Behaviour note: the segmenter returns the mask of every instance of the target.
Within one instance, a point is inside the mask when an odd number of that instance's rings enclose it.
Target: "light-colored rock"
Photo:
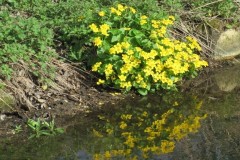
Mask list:
[[[219,38],[216,43],[215,49],[214,50],[214,54],[213,58],[217,60],[222,60],[232,58],[238,55],[240,55],[240,30],[230,29],[220,34]]]
[[[230,92],[234,89],[238,87],[240,87],[240,65],[235,65],[235,66],[228,68],[225,69],[218,72],[214,75],[214,79],[215,79],[217,85],[221,91]]]

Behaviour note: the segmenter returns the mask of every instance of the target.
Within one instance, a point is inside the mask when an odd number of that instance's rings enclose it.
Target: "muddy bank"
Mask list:
[[[47,84],[42,84],[30,78],[32,76],[27,76],[29,73],[25,70],[20,70],[12,80],[7,80],[1,91],[1,95],[0,120],[0,135],[3,139],[10,136],[13,136],[15,127],[21,125],[26,129],[26,123],[29,118],[34,119],[39,118],[48,121],[55,119],[57,124],[62,124],[73,116],[82,112],[84,112],[107,103],[114,103],[127,95],[119,94],[115,94],[116,91],[110,88],[106,91],[94,85],[95,81],[94,76],[85,71],[80,71],[72,65],[57,61],[56,64],[57,68],[55,80]]]

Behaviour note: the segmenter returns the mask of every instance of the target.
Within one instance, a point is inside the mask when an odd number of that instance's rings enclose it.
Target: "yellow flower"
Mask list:
[[[136,10],[132,7],[130,7],[130,11],[135,14],[136,12]]]
[[[122,48],[128,49],[130,46],[131,45],[127,42],[122,42],[121,45]]]
[[[139,74],[134,78],[136,78],[136,82],[139,83],[141,83],[143,81],[143,77]]]
[[[107,24],[102,24],[104,25],[100,25],[100,31],[103,35],[107,36],[110,34],[107,33],[110,28],[111,27]]]
[[[147,19],[148,17],[144,15],[139,18],[143,19]]]
[[[97,83],[97,85],[100,85],[105,83],[105,80],[99,79]]]
[[[111,154],[110,151],[106,151],[104,155],[106,159],[110,159],[111,158]]]
[[[90,25],[89,24],[90,29],[94,32],[97,33],[95,32],[99,32],[99,30],[97,26],[93,23]]]
[[[110,54],[114,54],[118,52],[117,51],[116,46],[115,48],[114,46],[110,48],[109,51]]]
[[[105,73],[106,77],[109,77],[113,72],[113,65],[111,64],[107,64],[105,67]]]
[[[173,21],[169,19],[164,19],[160,22],[162,22],[162,24],[167,26],[168,25],[172,25],[173,23]]]
[[[139,52],[143,50],[139,47],[135,47],[136,51]]]
[[[120,75],[118,76],[121,82],[122,81],[126,81],[126,78],[128,78],[124,75]]]
[[[175,147],[175,143],[170,141],[164,140],[161,142],[161,151],[164,153],[169,153],[173,151]]]
[[[129,55],[129,56],[134,54],[133,50],[127,50],[126,54]]]
[[[99,62],[95,63],[92,67],[92,71],[97,71],[100,66],[101,66],[102,62]]]
[[[122,116],[121,114],[121,119],[124,120],[128,120],[132,118],[132,115],[130,114],[123,114]]]
[[[147,19],[148,17],[144,15],[140,17],[140,25],[143,25],[147,23]]]
[[[129,137],[127,137],[125,142],[123,143],[126,144],[128,147],[133,148],[134,146],[134,142],[136,141],[133,136],[129,135],[127,136]]]
[[[175,101],[173,105],[174,106],[178,106],[179,105],[177,101]]]
[[[97,14],[100,14],[98,15],[102,17],[105,16],[105,12],[103,11],[101,11]]]
[[[168,18],[173,21],[175,20],[175,17],[173,16],[169,16]]]
[[[110,8],[111,13],[114,13],[118,15],[119,17],[121,15],[121,11],[118,10],[113,7]]]
[[[100,37],[96,37],[96,39],[95,37],[93,41],[95,46],[101,46],[102,45],[102,41]]]
[[[143,117],[147,117],[148,115],[148,114],[145,110],[142,114]]]
[[[121,121],[120,124],[120,126],[119,126],[121,129],[125,129],[127,126],[127,124],[123,121]]]
[[[144,19],[141,19],[140,21],[140,25],[143,25],[147,23],[148,22]]]
[[[123,88],[129,89],[132,85],[131,82],[122,82],[121,84],[120,82],[120,87]]]
[[[157,32],[155,31],[151,31],[151,33],[149,37],[150,39],[154,39],[152,40],[159,38],[157,36]]]
[[[152,23],[152,27],[155,28],[159,28],[159,22],[155,20],[152,20],[151,23]]]
[[[123,5],[119,4],[118,3],[117,7],[120,12],[124,11],[125,9],[125,7]]]
[[[110,8],[111,13],[114,13],[118,10],[113,7]]]

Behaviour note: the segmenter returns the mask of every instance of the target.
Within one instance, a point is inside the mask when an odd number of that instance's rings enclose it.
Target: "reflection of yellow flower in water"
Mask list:
[[[131,134],[131,133],[127,136],[125,136],[125,140],[126,139],[124,143],[126,145],[131,148],[135,147],[134,146],[134,142],[135,144],[136,139],[134,139],[134,138]]]
[[[107,129],[106,131],[110,136],[113,132],[113,129]]]
[[[93,130],[93,135],[96,137],[103,137],[103,135],[99,132],[94,129]]]
[[[111,155],[109,151],[106,151],[105,154],[105,158],[111,158]]]
[[[130,114],[123,114],[122,116],[121,114],[121,119],[126,120],[128,120],[132,118],[132,115]]]
[[[193,111],[186,115],[182,114],[186,112],[180,110],[185,108],[183,107],[173,107],[173,105],[178,105],[185,104],[177,99],[178,100],[168,101],[169,108],[163,110],[163,112],[159,113],[159,107],[157,108],[157,112],[153,112],[153,110],[149,108],[139,108],[128,110],[129,109],[124,110],[122,114],[113,115],[113,117],[117,117],[117,119],[104,119],[107,121],[106,130],[103,131],[109,135],[109,132],[111,138],[115,136],[118,142],[118,146],[113,147],[114,149],[107,152],[103,151],[101,159],[108,159],[108,157],[113,158],[134,159],[148,158],[151,159],[151,155],[158,154],[164,154],[169,153],[173,151],[175,147],[175,141],[181,139],[185,137],[190,133],[195,133],[200,126],[200,120],[205,118],[207,116],[200,116],[198,112],[201,106],[201,102],[196,104],[192,109]],[[136,157],[135,153],[130,153],[135,150],[141,153],[142,157]]]
[[[175,143],[171,141],[170,141],[165,140],[161,142],[161,149],[162,153],[169,153],[173,151],[175,147]]]
[[[119,127],[122,129],[125,129],[127,126],[127,124],[123,121],[121,122]]]

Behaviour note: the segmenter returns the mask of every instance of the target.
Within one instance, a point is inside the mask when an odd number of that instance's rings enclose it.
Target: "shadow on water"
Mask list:
[[[203,94],[198,95],[189,93],[180,93],[164,94],[163,96],[153,95],[142,98],[138,97],[132,98],[128,98],[112,106],[108,105],[104,106],[97,110],[92,111],[87,114],[79,115],[74,117],[65,134],[55,137],[44,137],[40,139],[16,141],[17,142],[8,142],[0,145],[0,159],[29,159],[40,160],[44,159],[63,160],[88,160],[95,159],[99,160],[112,159],[134,159],[139,160],[143,159],[164,160],[170,160],[174,159],[179,160],[183,159],[196,160],[221,160],[223,159],[236,160],[240,158],[240,100],[239,89],[236,87],[229,92],[216,90],[227,87],[219,86],[219,82],[208,87],[206,92],[206,86]],[[212,79],[217,81],[216,76]]]

